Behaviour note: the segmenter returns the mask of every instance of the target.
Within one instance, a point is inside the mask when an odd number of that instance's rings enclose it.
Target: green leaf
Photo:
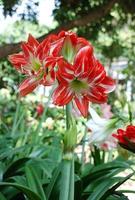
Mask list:
[[[46,198],[42,185],[42,181],[38,175],[34,167],[30,166],[26,166],[25,168],[26,178],[29,188],[33,190],[31,191],[34,191],[38,194],[40,194],[42,200],[46,200]]]
[[[128,197],[122,194],[120,195],[113,195],[109,196],[106,200],[130,200],[127,198]]]
[[[5,166],[4,163],[0,162],[0,181],[2,181],[3,177],[4,170]]]
[[[114,160],[114,161],[107,163],[101,164],[92,168],[94,169],[90,171],[92,172],[92,173],[100,170],[104,171],[113,169],[118,168],[126,168],[124,169],[129,168],[131,168],[130,164],[127,162],[124,161],[126,160],[122,161]]]
[[[9,186],[17,188],[17,189],[25,194],[29,199],[30,200],[42,200],[41,197],[27,187],[19,184],[6,182],[2,182],[1,184],[0,182],[0,187],[3,186],[1,187],[5,186]]]
[[[119,190],[119,192],[124,193],[135,193],[135,191],[133,190]]]
[[[55,170],[50,182],[46,190],[46,195],[47,199],[49,199],[54,186],[57,179],[60,173],[61,169],[61,162],[59,166],[57,166],[59,167],[55,169],[57,170]]]
[[[115,161],[103,164],[101,164],[92,168],[90,168],[90,171],[88,175],[83,177],[82,176],[82,180],[84,188],[86,187],[92,182],[96,179],[102,178],[104,177],[108,178],[113,176],[117,174],[125,169],[130,168],[131,170],[131,167],[129,163],[127,161],[126,165],[124,160],[124,163],[123,161],[119,161],[115,160]],[[88,174],[88,171],[87,172]]]
[[[9,179],[12,183],[13,182],[17,183],[21,185],[27,186],[26,179],[24,176],[14,176]]]
[[[7,200],[7,199],[0,191],[0,200]]]
[[[118,182],[119,178],[120,177],[115,177],[105,180],[101,181],[103,182],[99,181],[97,182],[93,189],[94,189],[94,190],[90,196],[89,196],[87,200],[100,200],[103,195],[104,195],[106,191],[108,191],[109,188],[117,182]],[[94,185],[90,184],[92,185],[91,187]],[[92,191],[92,188],[91,189]]]
[[[117,183],[111,188],[107,191],[106,192],[102,198],[102,200],[103,200],[108,196],[110,195],[108,194],[113,194],[116,189],[126,181],[134,175],[134,172],[125,177],[120,179],[121,180]]]
[[[12,164],[8,166],[4,173],[3,177],[4,179],[8,178],[12,176],[16,173],[16,171],[25,166],[23,165],[29,160],[31,159],[29,158],[22,158],[20,159],[19,159],[15,161],[12,163],[10,163]]]

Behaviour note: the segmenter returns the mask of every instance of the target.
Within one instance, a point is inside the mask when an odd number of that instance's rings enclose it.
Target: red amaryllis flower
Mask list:
[[[63,56],[65,60],[66,60],[71,63],[72,63],[77,52],[83,47],[87,45],[88,45],[92,48],[90,49],[93,50],[93,48],[91,44],[85,39],[81,37],[77,37],[77,35],[75,33],[67,31],[62,31],[56,36],[57,35],[52,35],[48,38],[51,40],[51,46],[50,51],[52,55],[57,56]]]
[[[36,111],[38,115],[39,116],[43,114],[44,108],[42,104],[38,104],[36,108]]]
[[[46,85],[50,85],[54,82],[55,78],[54,67],[56,63],[59,58],[50,56],[50,42],[56,38],[52,37],[47,38],[49,39],[42,40],[44,41],[40,43],[31,35],[29,35],[28,40],[28,42],[23,42],[21,46],[22,50],[22,52],[17,54],[14,54],[9,56],[9,60],[14,66],[18,71],[26,75],[28,77],[20,84],[19,89],[21,96],[24,96],[31,92],[40,84]]]
[[[58,68],[57,77],[59,84],[53,94],[53,103],[57,105],[62,106],[67,104],[72,100],[78,108],[84,117],[86,117],[88,112],[88,108],[89,102],[102,103],[106,102],[107,100],[107,94],[112,91],[115,87],[115,82],[110,77],[106,76],[106,73],[104,68],[99,61],[94,58],[93,54],[93,50],[89,45],[84,47],[83,47],[79,50],[74,59],[74,63],[73,64],[69,64],[66,60],[62,59],[58,62]]]
[[[126,149],[135,153],[135,126],[131,125],[128,125],[126,128],[126,130],[119,129],[117,130],[117,134],[113,134],[113,137],[117,138],[120,145],[121,146]]]

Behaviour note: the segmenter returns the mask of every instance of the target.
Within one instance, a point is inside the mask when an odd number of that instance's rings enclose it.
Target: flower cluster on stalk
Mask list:
[[[49,86],[54,84],[58,85],[52,95],[54,105],[63,106],[67,104],[72,101],[73,105],[78,108],[82,115],[86,117],[88,113],[89,102],[98,103],[103,103],[107,101],[108,93],[114,90],[115,86],[115,81],[110,77],[106,75],[106,72],[104,67],[96,57],[95,57],[92,45],[85,39],[81,37],[78,37],[75,33],[67,31],[62,31],[57,35],[50,35],[46,38],[40,43],[30,34],[27,42],[23,42],[21,46],[22,50],[20,53],[8,56],[10,61],[18,71],[26,75],[26,79],[21,83],[19,87],[19,91],[21,96],[25,96],[31,92],[39,85]]]

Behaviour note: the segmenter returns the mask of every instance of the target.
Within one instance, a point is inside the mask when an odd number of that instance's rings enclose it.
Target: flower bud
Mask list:
[[[43,114],[44,108],[42,104],[38,104],[36,108],[36,111],[39,117],[40,116]]]

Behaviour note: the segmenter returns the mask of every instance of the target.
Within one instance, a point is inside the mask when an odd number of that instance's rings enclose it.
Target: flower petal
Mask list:
[[[19,54],[14,54],[9,56],[8,59],[14,66],[18,71],[23,72],[22,66],[26,65],[27,63],[26,59],[25,59],[23,54],[17,53]]]
[[[104,88],[106,93],[109,93],[113,91],[116,87],[116,82],[111,78],[112,77],[106,76],[100,84],[100,86]]]
[[[93,57],[93,61],[92,59],[93,63],[93,67],[92,65],[89,75],[89,83],[92,84],[98,84],[106,77],[106,73],[103,65],[97,60],[95,60],[97,59]]]
[[[49,46],[50,44],[48,40],[46,39],[44,39],[38,46],[36,50],[36,56],[41,60],[43,60],[47,55],[48,57],[49,51]]]
[[[55,41],[51,43],[50,48],[50,55],[57,56],[61,55],[60,54],[60,50],[61,51],[64,40],[64,38],[59,38],[61,39],[58,39]]]
[[[69,88],[61,84],[56,88],[56,89],[53,94],[53,98],[52,96],[53,100],[53,103],[56,105],[62,106],[67,104],[71,101],[73,97],[73,93],[69,90]]]
[[[100,126],[106,127],[105,126],[108,120],[104,118],[101,118],[97,113],[91,106],[89,110],[89,111],[94,122],[94,123],[99,125]],[[87,126],[89,122],[88,120],[87,124]],[[90,128],[90,127],[89,126],[89,128]]]
[[[89,42],[89,40],[88,42],[85,38],[79,37],[77,39],[76,51],[80,50],[82,47],[86,46],[90,46],[90,47],[93,52],[93,47],[92,46]]]
[[[19,88],[19,92],[21,96],[25,96],[30,93],[38,86],[39,82],[36,78],[37,77],[31,77],[26,79],[20,84]]]
[[[126,134],[128,138],[132,141],[135,141],[135,126],[131,125],[128,125],[126,129]]]
[[[34,47],[38,47],[39,43],[30,33],[28,39],[28,44],[34,48]]]
[[[77,42],[77,37],[76,33],[75,33],[68,31],[61,31],[58,35],[59,38],[65,37],[63,38],[66,40],[66,38],[69,38],[73,46],[75,46]],[[64,41],[64,42],[65,42],[65,41]]]
[[[92,56],[92,48],[91,50],[90,46],[86,46],[82,48],[78,51],[78,52],[76,56],[74,61],[74,65],[76,70],[75,71],[75,75],[78,76],[81,74],[83,74],[85,72],[89,72],[90,70],[91,65],[93,57]]]
[[[72,65],[67,62],[63,59],[60,59],[58,62],[58,66],[57,77],[59,81],[63,84],[67,84],[68,83],[74,79],[74,69]]]
[[[89,104],[88,100],[84,97],[80,96],[81,97],[75,97],[74,100],[77,106],[81,113],[84,117],[87,117],[88,113],[88,108]]]
[[[92,102],[102,104],[100,103],[105,103],[107,100],[107,94],[105,93],[105,89],[99,86],[97,86],[90,88],[90,89],[86,96],[87,99]]]
[[[32,53],[33,56],[34,52],[34,49],[25,42],[24,41],[21,45],[21,47],[23,51],[26,58],[27,59],[29,59]]]

